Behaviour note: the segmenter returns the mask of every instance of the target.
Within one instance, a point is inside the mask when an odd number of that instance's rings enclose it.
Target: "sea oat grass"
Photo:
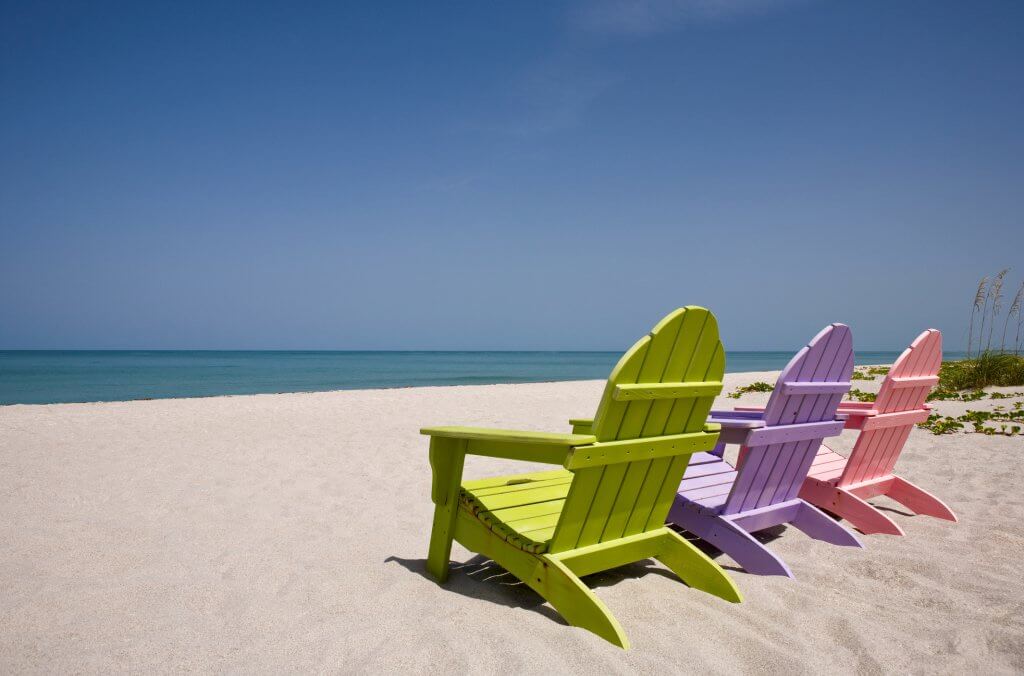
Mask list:
[[[960,392],[966,390],[977,390],[991,386],[1013,386],[1024,385],[1024,356],[997,352],[985,351],[976,358],[943,362],[939,373],[940,381],[936,391]]]

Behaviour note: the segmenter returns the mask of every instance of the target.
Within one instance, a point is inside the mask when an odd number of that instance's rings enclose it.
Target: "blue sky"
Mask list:
[[[795,349],[829,321],[847,322],[861,349],[900,349],[926,326],[943,329],[949,350],[961,346],[977,278],[1009,265],[1014,283],[1024,274],[1024,39],[1024,4],[1018,2],[687,0],[504,3],[4,2],[0,17],[0,348],[621,349],[677,305],[700,304],[715,310],[730,349]]]

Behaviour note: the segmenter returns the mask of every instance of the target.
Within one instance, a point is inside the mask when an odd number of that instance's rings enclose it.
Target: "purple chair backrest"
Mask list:
[[[842,324],[832,324],[824,329],[805,347],[798,352],[781,373],[764,412],[766,427],[756,432],[766,443],[745,448],[736,480],[722,510],[723,515],[761,508],[795,499],[824,437],[814,436],[786,442],[785,436],[801,437],[800,429],[814,431],[813,423],[833,422],[840,402],[849,389],[853,366],[852,336],[849,328]],[[805,424],[809,427],[780,429],[775,434],[771,428]]]

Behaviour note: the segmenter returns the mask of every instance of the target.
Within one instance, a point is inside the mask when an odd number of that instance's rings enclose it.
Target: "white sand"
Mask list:
[[[893,512],[908,537],[865,536],[866,549],[841,548],[811,540],[795,529],[780,529],[771,545],[791,566],[798,579],[747,575],[722,556],[747,600],[731,605],[685,586],[653,561],[586,578],[622,623],[634,646],[623,652],[587,632],[569,627],[531,591],[454,545],[455,572],[444,588],[423,575],[432,512],[426,438],[416,433],[422,425],[468,424],[557,431],[566,430],[565,418],[592,415],[602,383],[591,382],[339,392],[100,404],[0,407],[0,672],[197,671],[264,672],[296,671],[567,672],[937,672],[1014,673],[1024,669],[1024,439],[961,434],[939,437],[917,429],[898,466],[900,473],[943,498],[962,519],[958,524]],[[474,458],[467,463],[467,478],[533,468],[516,463]],[[773,373],[727,376],[727,388],[756,379],[773,380]],[[835,446],[845,452],[855,437],[847,432]],[[741,403],[763,403],[767,395],[749,395]]]

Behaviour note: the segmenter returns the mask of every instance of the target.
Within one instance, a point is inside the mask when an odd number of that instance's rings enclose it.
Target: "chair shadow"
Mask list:
[[[917,516],[913,512],[905,511],[905,508],[901,509],[895,507],[883,505],[872,503],[872,506],[881,511],[890,512],[892,513],[910,517]]]
[[[508,607],[530,610],[565,625],[565,620],[536,592],[498,564],[484,556],[478,554],[464,562],[451,562],[450,575],[444,586],[445,590],[468,597]],[[672,571],[658,565],[653,559],[646,559],[583,577],[585,583],[591,590],[611,586],[625,579],[640,579],[648,575],[658,575],[684,585]],[[682,530],[674,529],[695,546],[718,563],[723,569],[734,572],[745,572],[742,568],[730,562],[719,561],[723,552]],[[426,559],[390,556],[385,559],[384,563],[395,563],[432,582],[436,582],[426,569]],[[786,527],[780,526],[755,533],[755,537],[764,544],[779,538]]]
[[[533,611],[562,624],[568,623],[536,592],[498,564],[482,555],[475,555],[466,562],[451,562],[449,579],[444,584],[444,590],[503,606]],[[658,567],[652,558],[582,577],[588,588],[595,589],[613,585],[625,579],[639,579],[649,574],[660,575],[679,582],[672,572]],[[389,556],[384,563],[396,563],[434,583],[434,579],[426,570],[426,559]]]
[[[544,599],[525,584],[494,562],[481,555],[476,555],[465,562],[451,562],[449,579],[444,584],[445,590],[480,600],[508,607],[530,610],[563,624],[567,624],[554,609],[546,605]],[[427,559],[390,556],[385,559],[385,563],[396,563],[432,582],[437,582],[426,570]]]
[[[910,517],[917,516],[913,512],[909,512],[904,509],[899,509],[895,507],[882,505],[874,503],[870,503],[873,508],[883,511]],[[839,522],[844,521],[842,517],[824,508],[819,508],[820,510],[835,521]],[[847,525],[849,528],[853,528],[853,526],[848,523]]]

